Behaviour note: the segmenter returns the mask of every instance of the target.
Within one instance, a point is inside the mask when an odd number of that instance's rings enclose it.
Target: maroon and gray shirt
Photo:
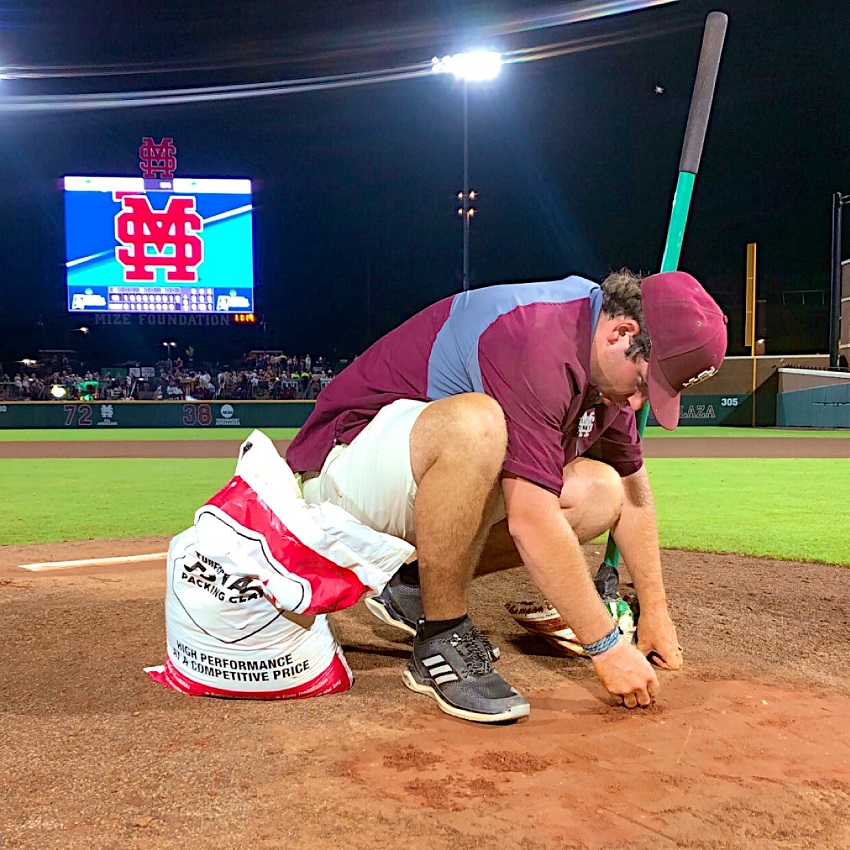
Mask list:
[[[508,445],[503,469],[557,494],[561,493],[563,466],[592,449],[592,456],[611,465],[622,476],[630,475],[642,467],[641,446],[632,409],[602,405],[599,390],[589,382],[591,339],[601,310],[602,292],[598,285],[575,275],[559,281],[498,285],[458,294],[431,305],[376,342],[340,374],[320,393],[314,410],[287,451],[286,459],[295,472],[318,471],[336,443],[350,444],[381,408],[401,398],[429,401],[467,392],[483,392],[498,401],[507,419]]]

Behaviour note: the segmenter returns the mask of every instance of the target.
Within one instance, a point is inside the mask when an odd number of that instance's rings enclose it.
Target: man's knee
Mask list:
[[[416,479],[440,457],[467,464],[474,463],[501,468],[507,444],[507,430],[504,414],[498,402],[488,396],[478,393],[467,393],[432,402],[419,416],[411,434],[411,460]]]
[[[507,439],[507,430],[504,412],[496,400],[482,393],[470,393],[455,397],[458,401],[457,432],[460,438],[479,444],[496,447],[503,452]]]
[[[595,471],[595,488],[607,505],[612,525],[616,522],[622,511],[624,496],[624,491],[621,477],[613,468],[603,463],[599,463],[600,470]]]
[[[619,474],[610,466],[604,463],[591,461],[592,465],[588,478],[588,486],[597,497],[615,507],[618,516],[621,511],[624,494],[622,480]]]
[[[592,519],[593,524],[609,527],[615,523],[622,510],[624,492],[621,477],[612,467],[602,462],[581,458],[566,467],[564,474],[564,485],[561,495],[561,507],[579,519]]]

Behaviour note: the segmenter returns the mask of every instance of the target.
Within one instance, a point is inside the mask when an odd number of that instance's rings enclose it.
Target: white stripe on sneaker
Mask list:
[[[445,660],[443,656],[438,654],[437,655],[422,659],[423,664],[430,669],[435,664],[445,663]]]
[[[434,681],[436,685],[440,685],[447,682],[454,681],[458,681],[458,676],[452,672],[447,674],[435,677]]]
[[[444,665],[430,669],[429,672],[433,675],[439,675],[444,673],[453,672],[453,668],[448,664],[444,664]]]

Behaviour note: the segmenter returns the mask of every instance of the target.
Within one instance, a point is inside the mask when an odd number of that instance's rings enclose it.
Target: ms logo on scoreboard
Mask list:
[[[149,179],[159,178],[166,179],[173,178],[177,167],[176,148],[171,137],[164,137],[158,144],[154,142],[152,137],[143,137],[139,152],[139,165],[144,178]]]
[[[120,195],[115,192],[115,199],[121,201],[122,209],[114,218],[115,238],[120,244],[115,250],[116,259],[121,263],[125,282],[156,282],[156,269],[165,268],[165,281],[169,283],[198,283],[198,267],[203,261],[203,240],[199,235],[203,229],[203,219],[196,210],[194,197],[170,196],[164,210],[153,210],[146,195]]]

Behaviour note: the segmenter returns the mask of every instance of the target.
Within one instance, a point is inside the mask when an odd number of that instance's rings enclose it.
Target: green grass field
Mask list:
[[[795,429],[732,427],[683,426],[672,431],[668,431],[658,426],[646,427],[645,433],[646,437],[706,438],[719,439],[732,437],[737,438],[798,438],[812,439],[835,438],[850,438],[850,429],[823,430]]]
[[[83,441],[87,442],[108,441],[164,441],[233,440],[236,445],[245,440],[253,429],[249,427],[226,427],[222,428],[208,427],[208,428],[92,429],[54,429],[24,430],[18,429],[0,430],[0,442],[14,442]],[[297,432],[298,428],[263,428],[264,433],[272,439],[292,439]]]
[[[850,500],[847,496],[847,482],[850,475],[850,459],[751,458],[747,459],[675,459],[647,460],[658,509],[662,547],[710,551],[727,551],[785,559],[845,564],[850,566],[850,545],[847,531],[850,524]]]
[[[54,429],[24,430],[18,429],[0,430],[0,442],[23,441],[95,441],[226,440],[243,441],[249,434],[252,428],[206,428],[97,429]],[[731,437],[756,438],[804,438],[811,439],[834,438],[850,438],[850,430],[817,431],[801,429],[762,429],[689,426],[677,428],[673,433],[658,427],[647,427],[646,437],[674,437],[722,439]],[[292,439],[297,432],[298,428],[263,428],[264,432],[273,439]]]
[[[0,462],[4,487],[8,495],[4,507],[0,544],[107,538],[124,538],[145,535],[175,534],[191,524],[194,511],[229,480],[235,467],[235,459],[63,459],[7,459]]]
[[[850,478],[850,459],[651,459],[648,463],[658,508],[662,547],[735,552],[785,559],[820,561],[850,565],[850,545],[847,540],[850,511],[846,483]],[[231,459],[162,459],[9,459],[0,461],[5,497],[0,544],[25,543],[174,534],[191,524],[194,510],[229,480],[235,465]]]

